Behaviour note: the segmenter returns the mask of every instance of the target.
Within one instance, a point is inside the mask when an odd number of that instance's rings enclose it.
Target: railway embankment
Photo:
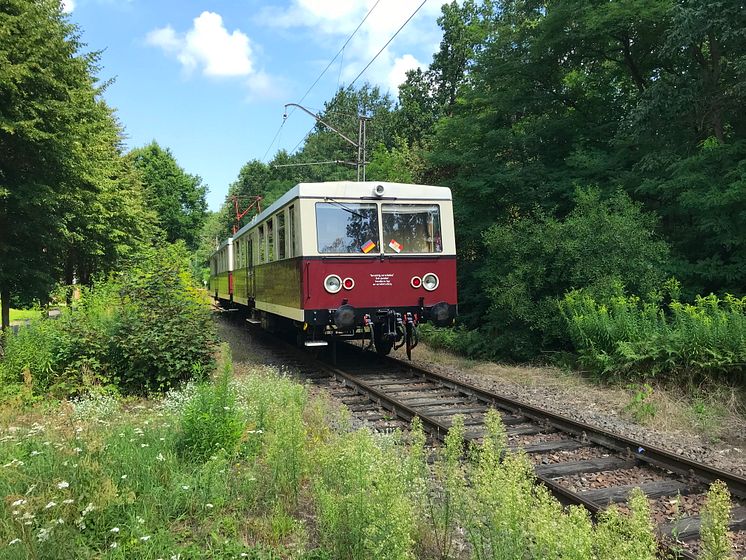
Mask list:
[[[578,373],[547,366],[518,366],[468,359],[421,343],[413,357],[413,363],[494,392],[633,438],[644,440],[677,454],[746,476],[746,414],[738,400],[737,389],[721,385],[701,390],[698,396],[679,390],[671,384],[655,386],[630,383],[602,384]],[[400,359],[406,359],[402,351],[393,354]]]

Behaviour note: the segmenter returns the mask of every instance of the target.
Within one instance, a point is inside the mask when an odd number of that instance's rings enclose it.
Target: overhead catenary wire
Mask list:
[[[304,94],[298,103],[302,103],[305,98],[312,90],[338,57],[342,54],[349,43],[368,18],[380,2],[380,0],[376,0],[375,4],[370,9],[336,54]]]
[[[414,17],[428,0],[423,0],[415,10],[375,55],[348,86],[349,90],[355,83],[367,70],[377,58],[388,46],[402,30]]]
[[[352,81],[347,87],[348,90],[352,88],[357,81],[368,69],[380,55],[391,43],[411,20],[415,17],[422,7],[426,4],[428,0],[423,0],[412,13],[366,65]],[[293,153],[310,135],[316,126],[315,124],[296,145],[290,153]],[[378,0],[363,20],[363,23],[378,3]],[[324,71],[325,72],[331,64],[331,62]],[[339,56],[339,53],[334,57]]]
[[[380,2],[382,0],[377,0],[369,10],[335,55],[330,61],[303,95],[298,103],[302,102],[318,83],[339,56],[344,53],[344,50]],[[283,121],[276,132],[272,141],[266,151],[262,159],[264,161],[272,148],[286,122],[288,117],[293,114],[296,108],[292,108],[289,114],[284,115]],[[290,153],[293,153],[302,142],[306,139],[313,129],[310,130],[301,140]],[[341,74],[341,61],[340,63],[340,76]],[[338,87],[339,85],[339,77],[338,79]]]

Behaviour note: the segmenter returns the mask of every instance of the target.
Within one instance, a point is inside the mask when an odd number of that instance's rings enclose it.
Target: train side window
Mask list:
[[[259,263],[264,263],[266,259],[266,250],[265,235],[264,224],[259,226],[258,231]]]
[[[295,209],[293,204],[288,209],[288,218],[289,240],[289,252],[288,256],[292,257],[296,256],[296,230]]]
[[[275,259],[274,235],[273,228],[273,218],[271,218],[266,222],[267,232],[268,258],[268,262],[274,261]]]
[[[276,218],[277,222],[277,256],[278,260],[286,258],[286,247],[285,224],[285,215],[284,210],[277,214]]]

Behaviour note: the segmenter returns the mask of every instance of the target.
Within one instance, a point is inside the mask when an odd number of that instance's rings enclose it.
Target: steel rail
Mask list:
[[[518,400],[505,397],[463,381],[459,381],[392,357],[383,359],[402,368],[408,369],[424,378],[441,384],[451,389],[473,397],[481,401],[525,416],[536,422],[548,424],[560,431],[572,434],[584,441],[588,441],[630,456],[640,461],[675,473],[685,477],[691,477],[708,484],[720,479],[727,485],[732,495],[746,500],[746,478],[675,454],[665,450],[567,417]]]

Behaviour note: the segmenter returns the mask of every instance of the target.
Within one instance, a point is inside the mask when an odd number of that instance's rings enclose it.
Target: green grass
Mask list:
[[[41,309],[18,309],[10,308],[10,322],[20,321],[37,318],[41,315]]]

